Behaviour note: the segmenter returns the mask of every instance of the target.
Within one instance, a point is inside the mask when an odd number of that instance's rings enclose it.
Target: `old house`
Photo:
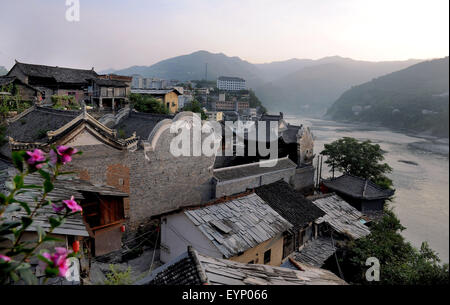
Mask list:
[[[89,87],[88,93],[89,95],[89,102],[94,108],[98,108],[102,110],[108,110],[115,111],[120,109],[124,107],[128,104],[128,100],[127,89],[130,87],[125,82],[113,79],[109,79],[97,78],[92,81],[92,87]]]
[[[308,243],[301,249],[292,255],[296,260],[313,266],[320,267],[338,250],[337,242],[342,241],[355,240],[366,236],[370,234],[370,230],[366,225],[368,218],[345,201],[336,194],[327,194],[325,195],[317,195],[310,197],[312,204],[322,211],[324,215],[316,219],[314,223],[319,229],[317,238]]]
[[[171,114],[175,113],[179,110],[178,101],[178,97],[183,94],[181,94],[177,89],[174,88],[170,89],[132,89],[131,92],[132,93],[147,95],[151,96],[159,100],[168,109]]]
[[[325,193],[330,192],[334,192],[344,199],[347,202],[358,210],[366,214],[371,213],[383,212],[385,201],[394,195],[395,190],[389,189],[383,189],[368,179],[345,174],[339,177],[325,180],[322,183],[322,191]]]
[[[190,246],[186,251],[166,264],[154,270],[151,274],[140,280],[135,284],[140,285],[346,285],[346,282],[342,280],[329,271],[292,261],[292,269],[260,264],[249,264],[223,259],[211,257],[197,251]]]
[[[183,253],[187,246],[191,245],[200,252],[206,255],[218,258],[224,258],[243,263],[265,264],[279,266],[283,259],[283,253],[284,233],[293,226],[274,210],[255,193],[241,195],[231,199],[224,199],[197,207],[185,208],[180,211],[161,215],[161,262],[168,262]]]
[[[292,229],[285,235],[283,249],[283,259],[300,248],[301,248],[310,241],[317,238],[319,231],[318,224],[315,222],[326,214],[323,211],[316,207],[312,202],[296,191],[287,183],[283,179],[273,183],[261,186],[255,189],[255,193],[265,201],[268,205],[293,225]]]
[[[93,68],[89,70],[31,64],[21,63],[17,61],[6,76],[14,76],[24,83],[33,87],[42,92],[42,104],[47,105],[52,105],[52,96],[73,96],[75,100],[78,104],[86,103],[103,109],[103,100],[105,103],[104,107],[109,107],[109,109],[118,109],[125,103],[130,86],[126,81],[119,80],[119,76],[113,77],[100,76],[95,72]]]
[[[51,104],[51,95],[66,95],[73,96],[78,103],[84,101],[87,96],[88,87],[92,84],[92,80],[98,77],[97,73],[92,69],[88,70],[67,68],[52,66],[39,65],[22,63],[17,61],[6,76],[14,76],[16,77],[25,83],[38,89],[43,93],[43,104]]]
[[[14,76],[0,76],[0,92],[8,92],[8,90],[11,86],[11,94],[19,96],[21,101],[25,101],[34,103],[38,103],[42,97],[41,92],[37,89],[25,83],[18,78]]]

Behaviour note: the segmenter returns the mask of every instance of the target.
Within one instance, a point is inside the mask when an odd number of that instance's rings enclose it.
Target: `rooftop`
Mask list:
[[[278,171],[282,171],[292,169],[294,169],[298,166],[292,161],[286,157],[281,159],[273,160],[266,160],[258,162],[253,163],[222,168],[214,169],[214,175],[215,179],[219,182],[231,181],[233,180],[246,178],[254,176],[258,176],[263,175],[267,173],[272,173]],[[272,161],[276,161],[276,165],[269,167],[265,167],[260,165],[269,165]]]
[[[392,196],[395,192],[395,190],[387,189],[383,189],[368,179],[363,178],[347,174],[341,176],[336,178],[323,181],[323,185],[331,190],[354,198],[361,199],[369,200],[382,199],[386,199]]]
[[[84,193],[94,193],[105,196],[128,197],[128,194],[122,192],[110,186],[105,186],[95,185],[85,181],[72,177],[67,177],[64,179],[60,178],[54,182],[54,189],[48,194],[47,198],[53,202],[70,199],[73,195],[77,201],[85,199]],[[68,217],[64,223],[53,231],[55,234],[59,234],[79,236],[89,236],[82,217],[79,213]],[[41,212],[35,217],[35,225],[40,225],[44,230],[48,230],[50,226],[48,219],[51,215],[56,215],[51,206],[46,206],[40,209]],[[0,171],[0,192],[7,193],[8,191],[7,183],[13,178],[16,172],[14,168],[10,168]],[[34,197],[39,195],[38,190],[31,189],[26,192],[15,196],[16,200],[27,202],[31,210],[35,205]],[[42,177],[37,174],[31,174],[26,177],[24,183],[34,185],[42,185],[43,181]],[[14,218],[19,218],[27,214],[22,208],[20,211],[16,212],[11,216]],[[36,226],[28,227],[28,231],[37,231]]]
[[[89,80],[97,78],[98,74],[92,69],[88,70],[80,69],[67,68],[55,66],[50,66],[31,64],[21,63],[16,61],[15,66],[27,76],[47,78],[52,78],[56,81],[62,83],[76,83],[76,84],[89,82]]]
[[[309,200],[299,193],[295,192],[290,185],[283,180],[281,180],[270,184],[261,186],[255,189],[256,194],[260,197],[277,212],[297,228],[300,228],[317,219],[325,215],[323,211],[317,207]]]
[[[296,251],[291,255],[296,261],[317,267],[321,267],[329,257],[335,253],[336,249],[331,238],[332,237],[325,237],[321,236],[309,242],[299,251]]]
[[[262,199],[256,193],[251,194],[221,203],[183,211],[184,213],[193,223],[215,246],[226,258],[232,257],[276,236],[292,227],[292,225],[272,208]]]
[[[141,94],[158,95],[164,95],[171,92],[174,92],[179,95],[182,95],[177,89],[173,88],[169,89],[131,89],[131,93]]]
[[[233,81],[244,82],[246,81],[242,78],[236,77],[223,76],[218,77],[218,80],[223,81]]]
[[[319,224],[323,222],[327,223],[337,232],[354,239],[358,239],[367,235],[370,234],[369,228],[365,225],[366,219],[363,214],[349,204],[336,194],[331,194],[312,200],[313,204],[325,212],[325,215],[317,220],[315,222]]]
[[[214,258],[200,254],[189,246],[187,252],[170,262],[154,270],[150,275],[139,281],[135,284],[142,285],[199,285],[203,284],[218,285],[345,285],[346,283],[331,272],[326,270],[299,263],[295,263],[297,269],[291,269],[266,265],[254,264],[245,264],[223,259]]]
[[[123,130],[126,137],[130,137],[135,132],[142,140],[146,140],[149,136],[152,131],[157,124],[159,122],[165,119],[172,119],[175,117],[172,115],[158,114],[135,112],[137,111],[129,111],[129,113],[122,118],[114,127],[117,130]]]

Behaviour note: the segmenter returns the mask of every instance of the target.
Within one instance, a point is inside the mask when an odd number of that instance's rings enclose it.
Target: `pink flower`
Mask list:
[[[7,262],[11,261],[11,258],[7,256],[0,254],[0,262],[3,261],[3,262]]]
[[[52,262],[55,268],[58,268],[59,272],[59,276],[64,277],[66,274],[69,268],[69,260],[67,259],[67,255],[72,251],[67,251],[65,248],[61,247],[55,247],[55,253],[51,255],[48,253],[43,253],[42,256]],[[47,264],[43,262],[40,262],[42,268],[47,268]]]
[[[73,212],[75,212],[82,211],[82,207],[74,200],[74,196],[72,196],[70,200],[63,200],[64,204]]]
[[[65,164],[72,161],[72,155],[77,153],[79,151],[76,149],[71,147],[61,146],[63,145],[59,146],[58,145],[57,152],[61,157],[62,164]]]
[[[30,165],[35,165],[35,167],[39,169],[42,168],[43,164],[37,164],[35,163],[45,161],[45,156],[42,150],[38,149],[36,149],[30,152],[31,151],[28,151],[26,152],[28,156],[27,163]]]
[[[64,208],[64,205],[61,205],[59,206],[53,203],[52,206],[53,210],[57,213],[61,212]]]

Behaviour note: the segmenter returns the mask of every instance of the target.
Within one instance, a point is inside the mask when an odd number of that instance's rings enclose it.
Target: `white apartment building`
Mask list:
[[[245,80],[241,78],[237,77],[233,77],[221,76],[217,79],[217,87],[219,90],[234,91],[244,90],[246,89]]]

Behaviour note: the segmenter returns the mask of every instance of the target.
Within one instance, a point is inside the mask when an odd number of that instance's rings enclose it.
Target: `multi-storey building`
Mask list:
[[[245,90],[246,88],[245,80],[241,78],[237,77],[233,77],[221,76],[217,79],[217,87],[219,90],[234,91]]]

